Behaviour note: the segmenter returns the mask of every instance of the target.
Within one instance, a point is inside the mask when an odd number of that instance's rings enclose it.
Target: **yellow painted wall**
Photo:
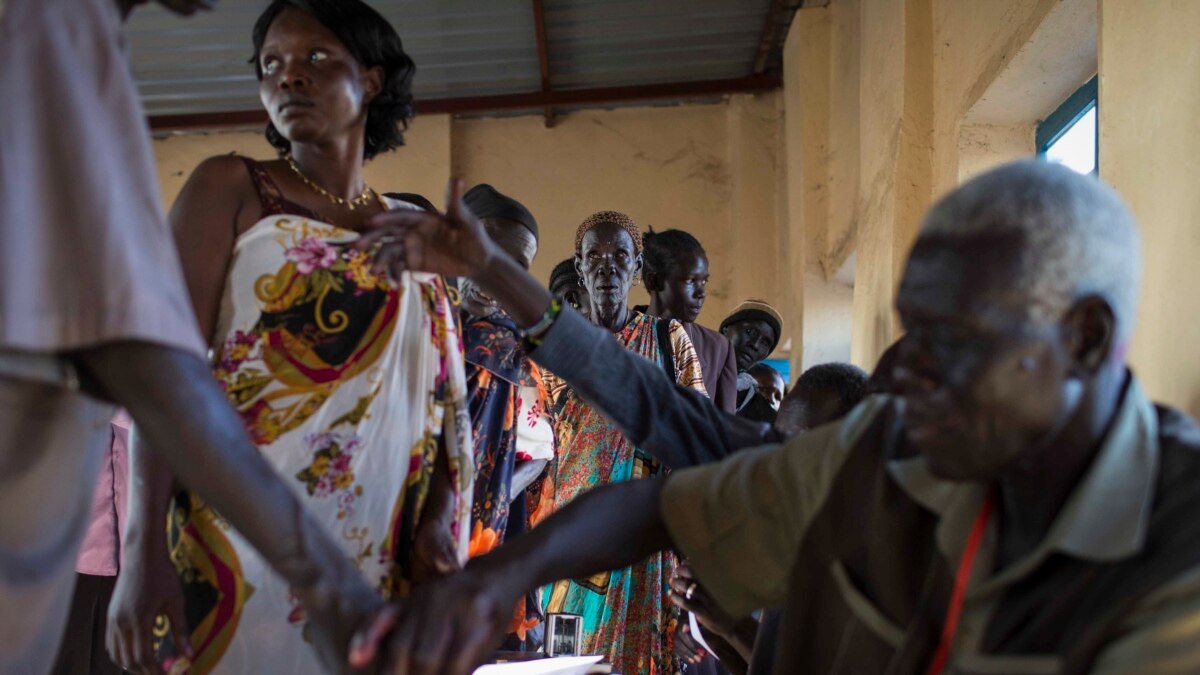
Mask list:
[[[365,167],[365,181],[379,192],[417,192],[440,204],[450,172],[450,117],[444,115],[419,117],[413,120],[405,137],[406,145],[393,152],[378,156]],[[221,154],[236,153],[258,159],[268,159],[276,156],[275,150],[268,144],[260,130],[180,134],[157,137],[153,143],[163,203],[168,209],[191,172],[205,158]]]
[[[803,139],[789,147],[788,167],[799,166],[807,203],[799,209],[808,244],[806,292],[821,293],[820,312],[815,302],[804,305],[804,352],[827,353],[836,345],[806,343],[845,333],[845,292],[838,293],[833,277],[854,256],[850,352],[854,362],[868,369],[900,332],[892,305],[905,260],[923,214],[936,197],[980,171],[1034,152],[1033,131],[1037,123],[1095,71],[1095,0],[837,0],[825,7],[799,10],[788,43],[802,35],[820,47],[790,46],[785,51],[785,82],[817,87],[815,95],[784,93],[788,112],[818,121],[785,128]]]
[[[598,210],[624,210],[643,227],[685,229],[699,238],[708,251],[713,279],[701,323],[715,327],[742,298],[757,297],[779,305],[788,323],[784,341],[798,324],[787,306],[787,241],[782,224],[786,219],[782,95],[774,93],[758,96],[738,96],[713,104],[575,112],[560,116],[555,127],[546,129],[542,116],[453,120],[446,116],[421,116],[412,121],[405,148],[377,158],[366,167],[366,181],[380,191],[420,192],[440,206],[446,181],[452,171],[469,183],[486,182],[524,202],[538,218],[542,243],[533,272],[544,281],[555,263],[573,253],[575,228],[585,217]],[[264,159],[275,155],[257,131],[170,135],[154,142],[164,203],[169,206],[191,170],[207,156],[235,152]],[[646,302],[643,288],[633,291],[634,302]]]
[[[541,116],[466,120],[453,122],[453,168],[467,183],[488,182],[525,203],[538,218],[542,241],[533,272],[544,280],[557,262],[573,254],[575,227],[592,212],[609,209],[625,212],[643,227],[684,229],[698,237],[708,252],[712,277],[702,323],[715,327],[740,300],[755,296],[783,306],[783,254],[777,189],[782,158],[780,96],[773,94],[761,96],[738,96],[719,104],[575,112],[562,117],[553,128],[546,129]],[[643,289],[634,292],[636,302],[646,301]]]
[[[1132,210],[1142,230],[1144,270],[1139,321],[1132,345],[1131,362],[1151,396],[1200,414],[1200,294],[1196,291],[1200,278],[1196,262],[1200,254],[1200,40],[1200,2],[1181,0],[1134,2],[1127,0],[1100,0],[1099,80],[1100,176],[1118,190]]]

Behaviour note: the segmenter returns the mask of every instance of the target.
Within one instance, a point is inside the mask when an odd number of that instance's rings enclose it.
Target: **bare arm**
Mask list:
[[[182,593],[167,555],[165,519],[175,478],[161,452],[153,452],[135,426],[131,433],[128,520],[124,543],[129,573],[121,575],[109,609],[109,626],[106,641],[111,658],[122,667],[137,673],[162,673],[155,659],[149,635],[158,614],[167,613],[178,645],[186,646],[186,627],[182,625]],[[227,266],[240,216],[247,198],[249,179],[243,163],[235,157],[225,156],[205,160],[190,176],[173,205],[168,218],[191,301],[205,342],[211,342]]]
[[[207,343],[211,343],[218,314],[220,299],[236,232],[245,225],[238,221],[248,216],[246,206],[251,195],[248,189],[249,177],[242,161],[232,156],[219,156],[203,161],[188,179],[173,205],[168,217],[189,295],[201,333]],[[144,544],[155,546],[163,542],[153,537],[164,534],[161,527],[170,496],[173,476],[163,458],[149,451],[144,442],[133,442],[130,447],[131,483],[129,524],[130,544],[136,550]]]
[[[454,411],[448,408],[444,418],[442,434],[428,492],[417,527],[412,552],[412,582],[425,583],[460,570],[457,541],[453,530],[456,514],[456,490],[452,480],[449,462],[449,454],[453,445],[454,423]]]
[[[655,552],[673,546],[659,509],[662,480],[648,479],[608,485],[586,493],[524,535],[486,555],[470,560],[464,572],[416,590],[403,607],[389,607],[368,629],[356,635],[351,664],[365,665],[382,649],[397,671],[412,675],[466,675],[487,657],[510,618],[518,598],[533,587],[559,579],[586,577],[604,570],[624,568]],[[380,644],[391,630],[386,646]]]
[[[740,449],[783,440],[769,425],[747,420],[720,411],[706,396],[669,381],[659,367],[631,353],[616,343],[608,332],[585,321],[566,308],[538,346],[529,354],[537,363],[569,383],[583,397],[613,420],[634,443],[656,455],[674,469],[720,459]],[[396,210],[374,217],[376,228],[356,245],[364,250],[378,243],[385,243],[377,255],[377,266],[396,276],[409,269],[473,278],[506,309],[519,326],[533,326],[541,319],[553,299],[549,291],[491,241],[481,223],[461,201],[461,186],[452,180],[446,214]]]
[[[349,636],[365,614],[383,603],[359,575],[346,556],[315,522],[242,431],[241,423],[202,359],[183,351],[130,341],[88,350],[77,355],[80,366],[132,415],[140,431],[180,479],[240,531],[297,593],[312,617],[317,646],[326,666],[340,673]]]

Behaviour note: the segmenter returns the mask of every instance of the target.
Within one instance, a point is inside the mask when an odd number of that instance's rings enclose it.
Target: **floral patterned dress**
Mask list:
[[[475,481],[469,556],[473,557],[486,553],[528,528],[528,494],[536,492],[533,488],[518,496],[512,493],[514,472],[523,462],[553,459],[555,438],[541,371],[526,355],[519,329],[507,314],[498,312],[487,318],[464,318],[464,332],[468,408],[472,423],[475,469]],[[540,632],[534,629],[541,624],[541,612],[533,593],[517,605],[502,649],[534,652],[540,644]]]
[[[461,558],[466,559],[473,471],[469,427],[463,405],[465,382],[459,331],[444,281],[434,275],[406,274],[396,285],[369,271],[369,254],[348,250],[358,234],[321,222],[302,208],[285,201],[261,165],[247,159],[267,215],[236,240],[214,338],[214,372],[259,449],[371,583],[388,599],[407,593],[411,545],[439,453],[448,453],[455,494],[455,527]],[[219,515],[193,495],[182,493],[174,499],[169,526],[171,554],[183,584],[194,658],[189,673],[322,673],[314,651],[307,646],[306,615],[285,583]],[[175,661],[166,630],[160,632],[158,651],[165,665]]]
[[[544,612],[576,614],[583,616],[583,654],[605,654],[618,672],[628,675],[663,675],[681,672],[681,662],[672,654],[672,639],[680,613],[668,599],[669,582],[676,564],[673,554],[662,551],[629,568],[599,574],[587,579],[562,580],[542,588]],[[536,523],[588,490],[605,484],[660,475],[666,470],[654,457],[631,444],[614,424],[575,393],[566,383],[549,374],[547,380],[559,451],[541,488],[542,500],[533,518]],[[660,346],[656,319],[636,311],[623,330],[614,336],[628,349],[661,365],[670,357],[678,384],[705,392],[697,353],[680,323],[671,320],[667,328],[669,344]]]
[[[475,468],[475,482],[469,555],[473,557],[486,553],[503,543],[510,524],[511,489],[514,470],[521,462],[554,459],[554,435],[540,369],[525,355],[518,329],[507,315],[499,313],[493,317],[468,320],[464,325],[468,404],[472,424]],[[515,506],[523,513],[523,504],[519,501]]]

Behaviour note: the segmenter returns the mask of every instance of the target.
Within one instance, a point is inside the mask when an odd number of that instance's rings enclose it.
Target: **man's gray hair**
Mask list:
[[[1076,300],[1092,294],[1107,300],[1116,318],[1116,344],[1127,342],[1135,322],[1141,271],[1140,239],[1133,218],[1117,194],[1096,179],[1044,160],[1030,159],[1009,164],[975,177],[936,203],[925,216],[920,235],[967,236],[984,233],[1018,235],[1022,244],[1018,268],[1017,291],[1024,291],[1031,300],[1030,318],[1041,323],[1058,321]]]

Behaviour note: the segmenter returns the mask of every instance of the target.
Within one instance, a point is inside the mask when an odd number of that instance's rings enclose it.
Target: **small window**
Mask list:
[[[1098,174],[1098,129],[1097,78],[1094,77],[1073,94],[1037,127],[1036,140],[1039,155],[1047,160],[1061,163],[1082,174]]]

